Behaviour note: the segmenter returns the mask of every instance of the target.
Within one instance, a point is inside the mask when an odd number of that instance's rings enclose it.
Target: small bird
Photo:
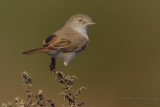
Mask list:
[[[53,69],[55,69],[55,58],[59,60],[63,60],[64,62],[64,66],[66,66],[67,68],[68,63],[76,56],[82,51],[85,49],[89,41],[88,35],[87,34],[87,30],[90,25],[92,25],[96,24],[96,23],[92,21],[92,20],[88,15],[82,14],[77,14],[70,17],[62,28],[46,38],[43,42],[43,47],[23,52],[23,54],[27,54],[40,53],[46,53],[51,56],[52,64]]]

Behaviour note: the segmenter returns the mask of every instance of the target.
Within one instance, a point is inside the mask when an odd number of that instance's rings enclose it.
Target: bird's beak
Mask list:
[[[87,25],[94,25],[98,23],[92,22],[88,22]]]

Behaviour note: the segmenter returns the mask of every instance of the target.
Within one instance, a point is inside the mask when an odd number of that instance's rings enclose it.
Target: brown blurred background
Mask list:
[[[82,92],[80,99],[85,102],[85,107],[159,107],[160,105],[160,48],[160,0],[77,0],[4,0],[0,0],[0,50],[1,48],[0,57],[0,103],[4,102],[11,101],[17,96],[24,97],[24,87],[20,76],[22,71],[26,71],[33,77],[33,92],[37,92],[38,89],[42,89],[46,97],[54,99],[58,106],[65,104],[62,97],[57,94],[61,91],[59,84],[54,80],[54,76],[50,73],[49,68],[50,58],[45,54],[23,55],[20,52],[30,49],[41,47],[43,40],[52,33],[61,28],[67,19],[74,14],[79,13],[85,13],[92,17],[94,21],[98,23],[98,24],[90,28],[88,33],[90,40],[87,49],[78,56],[70,63],[69,68],[70,73],[77,76],[78,78],[75,83],[75,90],[81,86],[87,87],[87,90]],[[130,103],[130,101],[120,101],[122,97],[127,98],[155,98],[155,102],[152,104],[147,104],[142,101],[134,103]],[[65,71],[62,61],[58,61],[57,65],[59,70]]]

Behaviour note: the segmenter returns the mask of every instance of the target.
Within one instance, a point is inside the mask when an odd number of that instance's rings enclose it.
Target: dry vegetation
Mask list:
[[[31,76],[29,76],[27,72],[23,72],[22,75],[23,80],[24,82],[25,88],[25,92],[26,98],[22,99],[24,98],[17,97],[15,98],[15,102],[17,106],[18,107],[57,107],[54,101],[51,99],[46,98],[43,94],[42,90],[38,90],[38,92],[37,94],[33,94],[31,91],[32,85],[32,80]],[[74,76],[66,75],[62,72],[58,71],[54,69],[53,68],[52,64],[51,62],[50,68],[51,72],[55,77],[58,82],[59,82],[62,89],[62,92],[59,94],[63,96],[66,101],[68,101],[68,106],[64,106],[62,103],[63,107],[82,107],[84,104],[84,102],[77,102],[77,98],[78,98],[81,91],[82,90],[86,88],[84,87],[82,87],[77,90],[78,91],[73,91],[73,86],[74,80],[76,77]],[[3,103],[2,106],[3,107],[12,107],[12,103],[10,102],[6,103],[8,104]]]

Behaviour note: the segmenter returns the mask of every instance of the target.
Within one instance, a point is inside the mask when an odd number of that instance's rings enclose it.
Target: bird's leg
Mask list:
[[[51,61],[50,68],[51,71],[55,70],[56,66],[56,59],[51,57]]]

